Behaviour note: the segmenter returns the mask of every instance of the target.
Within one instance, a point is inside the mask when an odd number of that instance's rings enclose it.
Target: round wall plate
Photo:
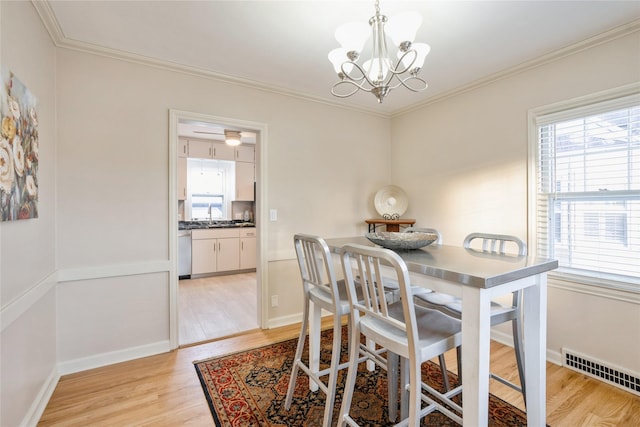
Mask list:
[[[384,187],[377,192],[374,199],[374,205],[377,212],[385,219],[399,219],[405,212],[408,206],[408,196],[401,188],[393,185],[389,185]]]

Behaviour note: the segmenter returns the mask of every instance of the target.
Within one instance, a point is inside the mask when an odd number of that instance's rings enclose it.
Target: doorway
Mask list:
[[[187,279],[180,279],[179,284],[179,346],[185,346],[236,335],[251,330],[259,328],[257,316],[257,301],[256,272],[246,272],[235,274]]]
[[[213,340],[262,327],[266,324],[263,314],[263,287],[266,282],[263,258],[264,236],[266,232],[263,221],[264,191],[263,175],[264,169],[262,153],[266,143],[266,126],[262,124],[189,112],[170,110],[170,240],[170,257],[174,266],[170,276],[170,332],[171,348]],[[254,141],[246,141],[255,144],[255,176],[254,219],[256,234],[256,271],[239,270],[238,274],[210,275],[195,275],[191,278],[178,275],[177,261],[179,257],[178,238],[178,222],[192,219],[185,217],[184,201],[178,199],[178,154],[179,141],[187,128],[199,131],[195,137],[201,140],[211,140],[223,143],[224,129],[230,128],[254,136]],[[228,220],[234,221],[232,209]],[[186,123],[193,125],[188,127],[182,125]],[[182,222],[181,229],[186,225]]]

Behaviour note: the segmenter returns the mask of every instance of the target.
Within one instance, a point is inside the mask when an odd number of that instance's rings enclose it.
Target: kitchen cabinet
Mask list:
[[[240,145],[235,147],[235,161],[242,162],[255,162],[255,147],[252,145]]]
[[[216,251],[217,243],[217,239],[204,239],[196,240],[193,236],[196,231],[192,232],[192,275],[199,274],[213,273],[217,271],[217,255]]]
[[[254,201],[255,163],[243,162],[236,162],[235,167],[235,174],[236,196],[235,200],[240,201]]]
[[[212,159],[217,160],[227,160],[231,161],[235,160],[235,148],[222,142],[213,142],[211,141],[188,139],[188,157],[191,158]]]
[[[192,275],[204,274],[236,270],[240,267],[239,261],[240,253],[240,230],[236,228],[231,228],[227,229],[214,229],[192,230]]]
[[[257,264],[256,237],[256,228],[244,228],[240,230],[240,269],[255,269]]]
[[[210,141],[194,140],[188,140],[188,157],[192,158],[213,159],[213,154],[212,144]]]
[[[187,157],[178,157],[177,162],[177,192],[178,200],[186,200],[187,196],[187,175],[188,171],[187,164]]]
[[[222,160],[226,160],[233,161],[235,158],[235,147],[234,147],[222,142],[212,142],[213,152],[213,159]]]

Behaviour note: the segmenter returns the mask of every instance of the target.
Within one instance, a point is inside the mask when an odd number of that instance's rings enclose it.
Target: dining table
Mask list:
[[[547,272],[557,268],[559,261],[538,257],[534,255],[497,254],[451,245],[432,244],[419,249],[394,251],[404,260],[410,275],[411,284],[459,297],[462,302],[462,377],[463,427],[480,427],[488,425],[489,401],[491,300],[522,289],[523,340],[526,392],[526,406],[527,426],[546,426],[546,382]],[[350,244],[377,246],[363,236],[329,238],[325,241],[333,253],[340,254],[343,246]]]

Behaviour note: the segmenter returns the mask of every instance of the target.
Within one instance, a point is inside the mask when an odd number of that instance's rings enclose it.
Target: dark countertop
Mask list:
[[[178,226],[178,230],[208,229],[215,228],[236,228],[251,227],[255,227],[255,224],[252,222],[247,222],[239,220],[218,220],[208,221],[179,221]]]

